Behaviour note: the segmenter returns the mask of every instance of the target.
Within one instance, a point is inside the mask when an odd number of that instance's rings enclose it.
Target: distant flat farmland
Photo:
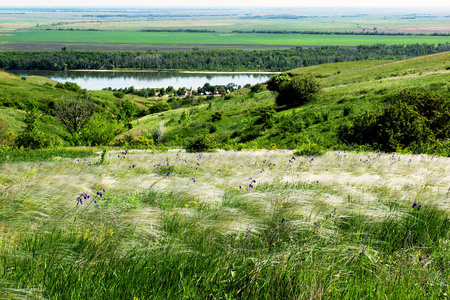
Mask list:
[[[304,46],[324,46],[329,45],[350,47],[359,45],[386,44],[412,44],[419,43],[436,44],[450,42],[450,37],[446,36],[394,36],[368,35],[298,34],[272,34],[250,33],[200,33],[178,32],[141,32],[119,31],[69,31],[47,30],[29,30],[31,31],[15,32],[5,35],[0,35],[0,42],[60,43],[67,43],[88,44],[92,43],[119,44],[142,44],[155,45],[159,44],[220,45],[258,45],[285,46],[289,45]]]

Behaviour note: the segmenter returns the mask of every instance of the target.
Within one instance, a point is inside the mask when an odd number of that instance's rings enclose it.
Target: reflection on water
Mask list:
[[[156,88],[172,86],[176,88],[184,87],[191,88],[201,87],[207,82],[213,85],[225,85],[232,83],[243,86],[248,83],[252,85],[269,80],[269,75],[265,74],[222,74],[200,73],[157,72],[140,72],[94,71],[44,71],[22,70],[10,71],[19,76],[31,76],[35,75],[47,77],[63,83],[67,81],[74,82],[86,89],[91,90],[99,90],[106,87],[117,88],[122,88],[132,86],[136,88]]]

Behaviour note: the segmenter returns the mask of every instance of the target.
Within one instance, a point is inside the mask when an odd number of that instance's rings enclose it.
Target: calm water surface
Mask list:
[[[184,87],[189,88],[195,88],[201,87],[207,82],[213,85],[226,85],[230,83],[243,86],[248,83],[252,85],[269,80],[269,74],[222,74],[200,73],[159,72],[142,72],[92,71],[44,71],[22,70],[15,70],[13,71],[7,71],[22,77],[37,75],[47,77],[63,83],[67,81],[74,82],[85,89],[92,90],[100,90],[107,87],[116,88],[121,88],[133,86],[136,88],[158,88],[172,86],[176,88]]]

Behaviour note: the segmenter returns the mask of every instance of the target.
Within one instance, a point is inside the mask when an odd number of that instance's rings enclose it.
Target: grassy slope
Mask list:
[[[27,100],[35,100],[40,106],[42,111],[51,101],[57,102],[66,97],[73,97],[77,94],[73,92],[55,88],[56,81],[44,77],[36,76],[32,76],[28,77],[24,80],[12,74],[0,71],[0,100],[4,101],[8,100],[13,102],[25,104]],[[17,108],[9,107],[0,107],[0,118],[6,120],[8,125],[8,129],[17,133],[26,125],[22,122],[25,112]],[[57,120],[51,116],[42,114],[40,119],[39,126],[40,130],[50,135],[56,133],[56,137],[60,136],[65,134],[65,130]],[[94,101],[105,109],[114,104],[118,99],[114,97],[112,92],[104,91],[89,91],[89,94]],[[132,95],[126,95],[121,100],[125,101],[130,100],[136,103],[142,109],[146,108],[154,101],[149,101],[144,98]]]
[[[252,142],[247,142],[247,146],[256,147],[266,147],[274,142],[280,148],[296,148],[304,141],[303,133],[314,141],[328,147],[337,144],[335,132],[337,127],[353,115],[379,107],[387,96],[403,89],[421,89],[437,91],[445,95],[449,94],[449,68],[450,53],[442,53],[401,61],[368,61],[327,64],[292,70],[292,74],[310,73],[320,78],[324,90],[317,100],[293,110],[278,111],[274,129],[259,130],[263,133]],[[253,95],[249,95],[249,89],[242,89],[231,94],[232,98],[228,100],[219,97],[209,103],[205,102],[199,106],[179,109],[147,116],[134,121],[134,128],[118,137],[130,134],[135,136],[154,130],[161,121],[165,121],[167,145],[180,146],[186,142],[186,137],[209,132],[213,124],[217,129],[211,136],[222,144],[231,137],[230,146],[242,141],[241,135],[244,128],[248,128],[253,119],[251,112],[275,107],[273,94],[267,90]],[[57,101],[69,93],[46,84],[55,84],[51,80],[40,77],[30,77],[25,80],[0,71],[0,85],[3,98],[21,101],[32,99],[42,103]],[[294,133],[291,138],[281,137],[277,125],[283,118],[291,116],[295,112],[298,118],[311,123],[302,134]],[[23,111],[11,108],[1,108],[0,116],[8,121],[10,129],[16,132],[23,127]],[[89,91],[92,98],[107,110],[109,106],[118,100],[108,91]],[[64,130],[53,117],[42,117],[40,129],[49,134],[55,132],[59,135],[64,134]],[[146,109],[150,104],[165,100],[157,99],[145,99],[127,94],[123,100],[132,100],[142,109]],[[190,125],[184,129],[179,122],[181,114],[186,109],[190,114]],[[211,114],[217,111],[223,111],[223,119],[211,124]],[[324,121],[307,121],[318,116],[329,117]],[[350,112],[348,116],[344,116],[344,110]]]
[[[387,61],[350,62],[320,65],[289,71],[294,74],[311,73],[321,78],[323,91],[317,100],[295,109],[278,112],[279,119],[291,115],[294,111],[304,119],[311,117],[314,113],[328,116],[328,121],[320,122],[307,128],[305,132],[309,137],[327,146],[336,145],[335,129],[352,115],[375,109],[382,104],[386,97],[403,89],[415,89],[436,91],[449,96],[449,84],[450,72],[449,68],[450,53],[443,53],[395,62]],[[218,130],[212,136],[219,140],[246,126],[250,120],[249,113],[258,109],[266,109],[274,106],[274,96],[270,91],[264,91],[249,97],[247,88],[233,93],[233,99],[212,101],[211,108],[206,104],[190,109],[191,117],[191,123],[188,129],[183,129],[178,122],[184,109],[150,115],[135,121],[135,127],[129,133],[136,135],[145,130],[155,128],[159,122],[164,121],[166,125],[168,139],[173,139],[171,143],[176,144],[182,142],[182,137],[200,133],[206,133],[211,122],[211,114],[217,111],[224,111],[224,118],[220,121],[214,123]],[[286,143],[282,141],[277,141],[273,131],[267,130],[264,135],[256,140],[257,145],[265,147],[275,141],[282,148],[286,148]],[[350,114],[344,118],[343,109],[349,110]]]

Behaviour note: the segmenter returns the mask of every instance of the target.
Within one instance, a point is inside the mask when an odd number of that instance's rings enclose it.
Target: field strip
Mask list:
[[[224,35],[219,33],[155,32],[136,32],[114,31],[91,32],[87,31],[54,31],[32,30],[30,31],[16,32],[11,36],[4,36],[0,37],[0,41],[33,42],[74,43],[86,43],[86,41],[95,41],[99,43],[163,44],[188,44],[193,45],[192,40],[198,45],[209,45],[213,44],[220,45],[240,45],[244,44],[255,45],[294,45],[301,46],[308,45],[325,46],[330,45],[349,46],[381,44],[403,44],[426,43],[432,44],[445,43],[450,41],[450,37],[444,36],[391,36],[363,35],[359,36],[345,35],[283,34],[255,34],[251,33],[231,34]]]

